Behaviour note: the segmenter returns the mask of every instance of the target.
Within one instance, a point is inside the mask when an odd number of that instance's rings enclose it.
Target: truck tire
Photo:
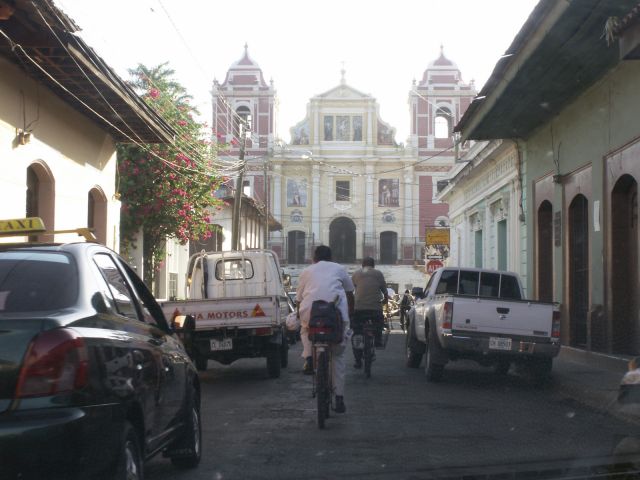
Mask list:
[[[280,347],[281,367],[282,368],[287,368],[288,364],[289,343],[287,339],[284,335],[283,337],[283,341]]]
[[[542,385],[550,380],[553,364],[553,359],[544,357],[542,358],[534,358],[531,364],[531,372],[533,376],[534,383],[537,385]]]
[[[267,368],[268,374],[270,378],[280,378],[282,360],[281,353],[281,346],[274,344],[268,347],[267,356],[266,355],[267,364]]]
[[[494,372],[498,375],[503,376],[507,375],[511,365],[511,361],[504,359],[500,360],[498,360],[494,366]]]
[[[419,368],[422,358],[424,350],[424,346],[416,339],[412,324],[409,324],[409,328],[407,329],[406,340],[406,366],[409,368]]]
[[[432,334],[431,329],[428,329],[427,335],[428,343],[425,354],[425,374],[428,382],[438,382],[442,380],[444,368],[444,365],[436,363],[434,361],[435,352],[433,351],[438,347],[434,346],[436,341]]]

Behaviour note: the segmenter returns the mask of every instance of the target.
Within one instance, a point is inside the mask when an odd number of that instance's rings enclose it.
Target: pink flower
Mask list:
[[[160,94],[160,93],[158,89],[152,88],[149,92],[150,97],[154,99],[158,98]]]
[[[186,126],[187,124],[188,123],[184,120],[180,120],[177,122],[179,126]]]

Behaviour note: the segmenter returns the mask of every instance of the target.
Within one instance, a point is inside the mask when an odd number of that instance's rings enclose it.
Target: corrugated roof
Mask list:
[[[156,111],[150,107],[76,34],[80,28],[49,0],[35,0],[31,1],[17,0],[15,13],[8,19],[0,22],[0,55],[17,65],[30,76],[46,85],[59,97],[78,111],[92,119],[110,133],[116,141],[127,142],[133,140],[145,143],[171,143],[176,133]]]
[[[557,0],[541,0],[529,17],[505,54],[497,63],[491,76],[454,130],[462,132],[464,139],[525,138],[535,129],[550,119],[618,62],[618,49],[608,46],[603,35],[604,27],[608,17],[626,14],[638,0],[581,0],[563,4],[565,8],[555,22],[545,24],[553,8],[557,7]],[[535,34],[543,37],[531,52],[523,53]],[[512,78],[504,80],[508,73]]]

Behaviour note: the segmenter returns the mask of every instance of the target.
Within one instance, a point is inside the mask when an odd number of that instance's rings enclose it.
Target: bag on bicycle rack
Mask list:
[[[343,338],[343,323],[341,314],[335,303],[321,300],[317,300],[312,303],[310,315],[308,336],[311,341],[323,341],[331,343],[341,343]]]

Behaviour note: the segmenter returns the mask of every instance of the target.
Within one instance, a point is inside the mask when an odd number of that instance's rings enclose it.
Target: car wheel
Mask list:
[[[123,433],[123,441],[121,446],[121,450],[118,461],[116,479],[119,480],[143,480],[144,476],[143,467],[143,459],[140,446],[140,440],[133,426],[126,421]]]
[[[170,450],[178,453],[170,454],[172,464],[180,468],[194,468],[200,463],[202,451],[202,431],[198,392],[194,389],[191,394],[188,403],[188,416],[185,420],[184,428],[180,438],[175,443]]]
[[[431,333],[431,330],[429,330],[427,335],[428,343],[427,348],[425,354],[425,372],[426,378],[428,382],[438,382],[442,380],[444,368],[444,365],[440,364],[434,363],[434,359],[435,341]]]
[[[268,347],[267,356],[267,369],[269,377],[274,378],[279,378],[281,370],[281,346],[279,345],[273,344]]]
[[[413,331],[413,329],[410,325],[407,331],[406,338],[406,366],[410,368],[419,368],[422,359],[423,353],[421,349],[419,343],[415,338]]]

